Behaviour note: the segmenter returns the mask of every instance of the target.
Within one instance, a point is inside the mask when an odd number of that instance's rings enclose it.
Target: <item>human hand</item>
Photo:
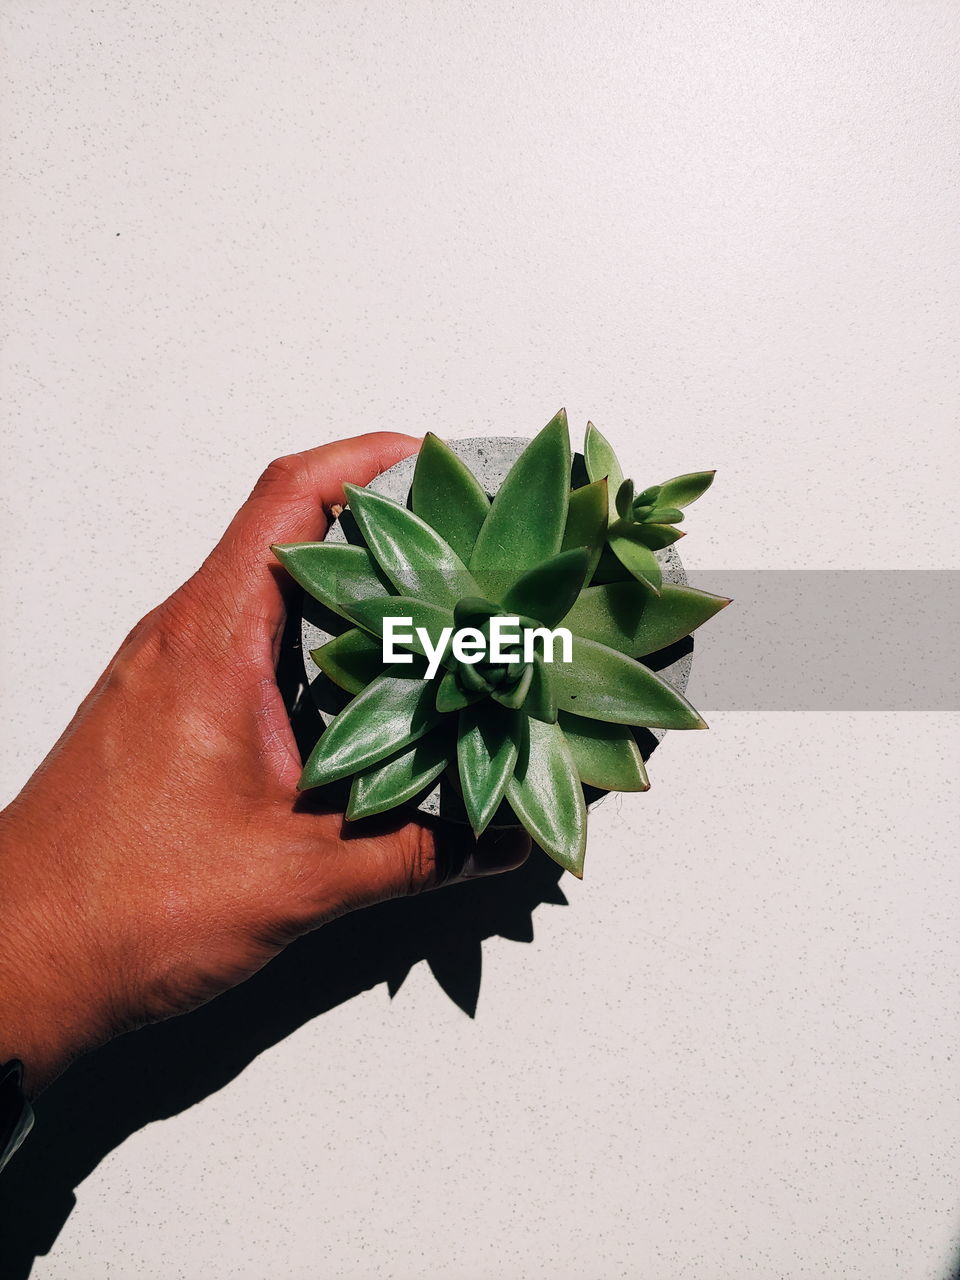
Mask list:
[[[274,672],[285,616],[284,581],[268,545],[316,540],[326,532],[325,510],[343,499],[342,482],[364,483],[418,448],[417,439],[378,432],[272,462],[212,553],[194,576],[134,628],[38,771],[0,818],[0,1061],[17,1056],[25,1063],[25,1088],[35,1094],[79,1053],[135,1026],[188,1010],[250,976],[294,938],[353,908],[520,865],[530,848],[522,832],[492,834],[476,843],[466,827],[444,832],[420,821],[345,823],[340,813],[317,813],[295,803],[301,764]]]

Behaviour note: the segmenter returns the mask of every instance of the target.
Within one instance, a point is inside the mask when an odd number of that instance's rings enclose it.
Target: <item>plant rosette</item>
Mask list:
[[[304,675],[318,713],[327,725],[343,706],[347,695],[320,669],[312,655],[347,627],[346,621],[305,592],[300,620],[300,649]],[[530,440],[513,437],[486,437],[452,441],[450,446],[489,494],[496,492]],[[470,822],[462,798],[457,768],[449,767],[428,790],[408,802],[424,813],[458,824]],[[685,692],[691,670],[693,639],[685,636],[684,640],[647,659],[678,692]],[[369,488],[407,506],[418,457],[412,456],[402,460],[370,482]],[[675,545],[655,552],[664,583],[687,586],[686,574]],[[325,539],[342,543],[359,536],[348,510],[332,520]],[[643,728],[636,733],[645,760],[667,731]],[[502,802],[490,822],[490,827],[517,827],[517,819],[506,800]],[[609,792],[585,783],[584,788],[589,810]],[[581,454],[574,455],[573,470],[580,480],[586,479],[585,463]]]
[[[443,791],[453,791],[476,835],[492,824],[521,824],[551,858],[581,877],[587,838],[587,793],[647,790],[649,783],[637,732],[707,727],[683,694],[690,657],[655,671],[653,657],[679,643],[730,601],[688,586],[674,549],[684,508],[710,486],[712,471],[682,476],[636,493],[605,438],[588,424],[582,459],[572,457],[566,415],[561,410],[531,442],[482,441],[451,447],[429,434],[418,453],[365,488],[345,485],[349,505],[322,542],[273,547],[275,555],[318,607],[304,610],[304,634],[317,678],[310,684],[327,725],[303,767],[301,790],[351,780],[346,819],[359,820],[430,796],[425,807],[444,816]],[[475,475],[455,450],[471,446],[498,473]]]

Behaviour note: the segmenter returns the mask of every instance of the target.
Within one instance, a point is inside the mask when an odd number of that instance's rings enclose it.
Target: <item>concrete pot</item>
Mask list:
[[[309,654],[349,625],[309,597],[304,598],[301,622],[301,640],[305,678],[324,724],[328,724],[349,698],[319,670]],[[481,437],[446,442],[468,466],[487,491],[494,495],[529,440],[510,437]],[[457,822],[466,822],[465,811],[456,785],[445,776],[418,802],[410,802],[422,812]],[[407,503],[417,456],[403,460],[373,480],[369,487],[399,502]],[[654,664],[660,675],[682,693],[686,688],[691,667],[693,642],[691,638],[661,655],[664,662]],[[688,581],[674,545],[656,553],[665,581],[683,585]],[[328,541],[344,542],[354,539],[348,512],[331,523],[327,536]],[[643,755],[647,757],[664,735],[665,730],[636,730]],[[491,826],[516,826],[515,820],[507,805],[502,805]],[[587,481],[580,454],[574,460],[574,485]],[[608,793],[585,787],[588,803],[595,804]]]

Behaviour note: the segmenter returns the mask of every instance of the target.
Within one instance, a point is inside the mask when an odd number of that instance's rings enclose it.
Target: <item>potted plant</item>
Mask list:
[[[687,586],[672,548],[685,508],[711,485],[712,471],[681,476],[636,493],[605,437],[588,424],[582,459],[572,457],[566,415],[562,410],[518,454],[492,496],[453,449],[429,434],[420,449],[408,492],[391,497],[371,487],[345,486],[350,508],[340,516],[339,539],[272,548],[297,583],[341,622],[310,657],[341,698],[303,769],[301,789],[352,779],[346,819],[357,820],[417,800],[441,778],[460,795],[467,820],[478,836],[491,822],[518,822],[559,865],[582,876],[587,820],[585,792],[645,791],[649,784],[636,730],[699,729],[707,726],[676,685],[641,660],[685,638],[730,601]]]

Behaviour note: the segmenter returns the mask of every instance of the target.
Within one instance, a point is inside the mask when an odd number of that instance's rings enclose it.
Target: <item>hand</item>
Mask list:
[[[25,1061],[25,1087],[34,1094],[79,1053],[137,1025],[188,1010],[247,978],[296,937],[351,909],[460,878],[517,867],[529,852],[529,839],[513,831],[476,842],[465,827],[442,832],[416,820],[345,824],[340,813],[313,813],[296,803],[300,761],[273,671],[285,619],[284,580],[268,545],[318,539],[326,530],[325,508],[343,500],[342,482],[362,484],[419,447],[412,437],[379,432],[280,459],[270,465],[210,556],[194,576],[134,628],[38,772],[0,818],[0,1061],[15,1056]]]

